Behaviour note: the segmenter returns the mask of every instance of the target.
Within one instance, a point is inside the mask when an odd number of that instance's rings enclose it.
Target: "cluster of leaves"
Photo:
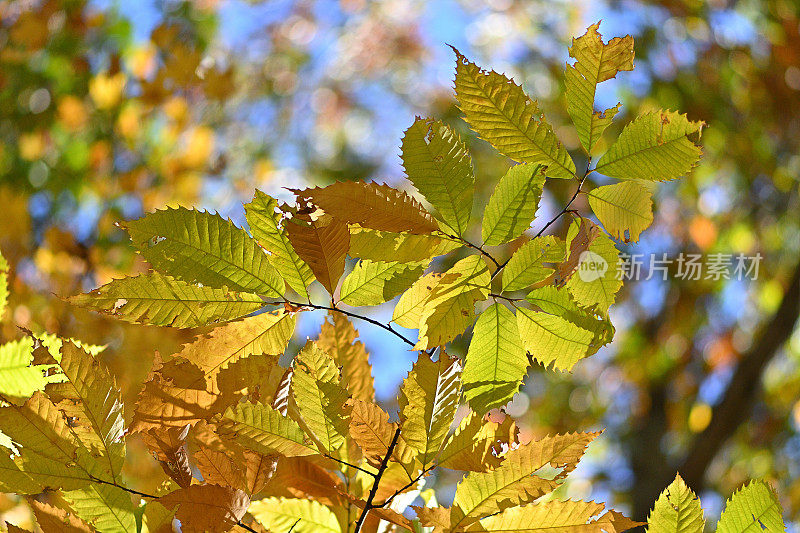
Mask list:
[[[196,338],[167,360],[157,357],[128,421],[112,376],[96,358],[95,349],[70,341],[30,335],[11,374],[28,372],[37,379],[15,391],[4,387],[0,426],[14,454],[0,457],[0,490],[32,495],[57,490],[52,506],[31,500],[40,524],[68,520],[77,530],[122,531],[170,531],[175,517],[184,531],[222,531],[263,526],[273,531],[376,531],[391,526],[416,531],[541,531],[546,529],[622,531],[638,524],[598,503],[545,499],[565,480],[597,433],[567,433],[520,444],[513,420],[493,421],[483,415],[506,404],[517,391],[532,361],[564,371],[611,340],[614,331],[607,314],[622,283],[613,238],[636,240],[652,219],[649,183],[679,177],[696,165],[701,149],[689,138],[703,126],[673,112],[648,113],[633,120],[596,164],[581,175],[536,104],[508,77],[481,69],[457,52],[456,95],[471,129],[517,163],[500,180],[484,211],[480,245],[467,236],[475,179],[469,154],[454,130],[440,121],[418,118],[402,139],[402,159],[409,180],[435,210],[435,215],[409,193],[382,184],[353,182],[295,191],[295,205],[285,205],[259,191],[245,208],[252,235],[216,214],[180,208],[161,210],[124,225],[132,241],[154,271],[114,281],[70,301],[132,322],[180,328],[226,323]],[[575,63],[567,66],[568,109],[588,154],[620,107],[594,112],[595,85],[633,67],[633,41],[630,36],[603,43],[595,24],[569,48]],[[368,358],[347,315],[377,324],[420,352],[401,388],[396,422],[375,402]],[[169,477],[155,495],[125,488],[120,477],[128,435],[142,437]],[[466,471],[449,508],[428,497],[412,522],[405,512],[435,467]],[[532,238],[524,235],[533,222],[547,177],[578,181],[571,202]],[[308,342],[287,369],[278,362],[293,335],[298,312],[322,308],[330,312],[317,340]],[[392,327],[342,307],[380,305],[398,296],[392,321],[419,331],[416,343]],[[475,325],[465,362],[446,353],[445,345]],[[568,207],[580,193],[585,193],[601,227]],[[568,211],[574,217],[563,238],[543,232]],[[330,306],[312,302],[311,283],[316,280],[331,294]],[[622,180],[585,191],[592,171]],[[462,395],[473,411],[460,421],[455,418]],[[502,264],[487,247],[514,248]],[[136,509],[127,493],[145,497],[147,504]],[[343,279],[347,255],[359,261]],[[428,268],[447,261],[452,265],[441,273]]]
[[[753,481],[739,490],[729,499],[715,530],[719,533],[750,531],[783,532],[785,528],[780,504],[774,491],[768,483],[761,481]],[[678,474],[675,479],[660,495],[648,519],[649,524],[648,533],[703,533],[705,524],[701,502]]]

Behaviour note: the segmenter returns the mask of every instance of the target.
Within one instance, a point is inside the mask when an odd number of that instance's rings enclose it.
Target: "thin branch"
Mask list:
[[[159,497],[157,496],[138,491],[118,484],[114,482],[110,482],[93,476],[89,473],[89,478],[93,481],[102,484],[104,484],[115,487],[132,494],[137,495],[141,497],[152,499],[158,499]]]
[[[332,305],[330,306],[324,306],[311,303],[303,303],[291,301],[287,301],[288,304],[298,308],[309,308],[317,310],[323,310],[337,312],[350,317],[366,321],[391,333],[402,340],[407,344],[413,347],[417,344],[395,330],[390,324],[386,324],[371,318],[338,308]],[[278,304],[282,302],[274,302]]]
[[[510,302],[523,301],[526,299],[522,298],[514,298],[505,296],[501,294],[493,293],[489,293],[489,296],[494,298],[499,299],[505,300]]]
[[[591,158],[587,166],[587,171],[581,179],[580,177],[579,185],[570,199],[560,212],[553,217],[548,223],[538,231],[534,238],[540,237],[546,230],[562,216],[566,213],[570,211],[570,207],[582,191],[582,188],[589,173],[588,166],[591,162]],[[500,263],[492,276],[493,280],[503,268],[507,265],[511,258],[510,257],[501,264]]]
[[[380,480],[388,465],[389,460],[392,455],[400,437],[401,430],[399,426],[396,430],[392,440],[382,461],[363,509],[355,526],[354,533],[360,533],[363,524],[369,511],[377,506],[372,505],[378,489]]]
[[[403,487],[395,491],[396,492],[381,504],[372,506],[375,508],[383,508],[391,504],[395,497],[396,497],[419,482],[420,479],[434,468],[437,466],[435,464],[431,464],[423,470],[411,481]]]
[[[378,475],[375,473],[353,464],[341,459],[337,458],[325,453],[323,456],[336,462],[357,470],[362,472],[373,477],[373,478]]]
[[[238,521],[236,525],[252,533],[258,533],[258,531],[245,524],[240,521]]]
[[[462,237],[457,236],[442,232],[443,235],[449,239],[463,244],[478,251],[480,253],[489,259],[499,268],[500,264],[492,255],[485,251],[483,247],[470,242]]]

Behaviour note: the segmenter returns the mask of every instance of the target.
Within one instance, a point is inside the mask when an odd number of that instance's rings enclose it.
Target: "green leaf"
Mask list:
[[[271,253],[270,261],[278,272],[293,290],[303,297],[308,297],[307,288],[315,279],[311,270],[297,254],[287,236],[281,214],[277,210],[277,200],[256,189],[253,200],[248,204],[244,205],[247,220],[253,235],[265,249]]]
[[[132,502],[129,493],[120,488],[106,484],[94,483],[84,488],[63,492],[64,498],[79,517],[91,525],[98,531],[113,533],[129,533],[136,530],[136,521]]]
[[[493,246],[506,243],[518,237],[529,228],[535,217],[545,180],[544,169],[541,165],[526,164],[512,166],[500,180],[488,202],[484,214],[482,225],[482,238],[485,245]]]
[[[464,386],[464,394],[472,409],[481,415],[493,408],[505,405],[518,391],[528,367],[528,359],[520,338],[517,322],[513,313],[505,306],[495,303],[484,311],[477,320],[467,354],[462,379]]]
[[[291,499],[271,497],[251,503],[248,511],[260,523],[271,531],[292,531],[292,533],[341,533],[341,528],[335,515],[329,508],[315,501],[306,499]]]
[[[73,421],[71,427],[73,432],[83,444],[98,459],[98,463],[111,480],[117,480],[123,465],[126,453],[124,408],[120,391],[116,386],[114,377],[110,373],[96,358],[71,342],[63,342],[60,360],[58,366],[66,378],[65,382],[52,384],[47,387],[47,394],[66,418]]]
[[[461,365],[458,359],[449,356],[442,350],[437,361],[433,362],[427,353],[421,352],[417,361],[402,385],[399,398],[401,427],[403,437],[408,447],[417,452],[423,469],[432,464],[443,444],[453,421],[461,394]]]
[[[218,430],[221,435],[230,434],[242,445],[264,455],[269,455],[277,453],[287,456],[305,456],[319,454],[312,444],[308,443],[302,430],[295,421],[284,416],[271,407],[258,403],[241,403],[233,407],[229,407],[223,415],[224,423]]]
[[[33,338],[26,337],[0,345],[0,393],[6,397],[23,398],[28,398],[35,392],[43,389],[49,381],[45,374],[53,365],[31,365],[33,358]]]
[[[705,123],[689,121],[685,115],[677,112],[660,110],[642,115],[627,124],[616,141],[600,159],[595,170],[607,176],[622,179],[636,179],[656,181],[675,179],[689,172],[698,162],[702,153],[701,148],[689,138],[696,133],[698,138]]]
[[[293,366],[292,392],[302,419],[325,450],[332,452],[340,448],[344,443],[348,434],[349,414],[345,406],[349,394],[340,384],[339,368],[331,358],[314,343],[309,342],[298,355]]]
[[[513,254],[503,271],[502,278],[502,285],[503,291],[516,291],[544,281],[554,274],[554,269],[543,265],[547,263],[555,264],[564,260],[566,252],[564,241],[557,237],[550,235],[546,236],[536,237],[523,245]]]
[[[579,308],[575,304],[563,290],[559,291],[552,287],[544,287],[531,292],[528,299],[537,305],[542,311],[520,308],[516,309],[520,336],[525,349],[539,362],[545,366],[553,365],[558,370],[570,370],[578,360],[593,354],[610,341],[613,335],[613,328],[607,319],[596,317]]]
[[[652,201],[652,194],[650,190],[634,181],[627,181],[609,185],[597,187],[588,193],[588,201],[594,213],[606,229],[614,238],[628,242],[638,242],[640,233],[653,222]]]
[[[402,142],[402,151],[401,156],[406,174],[413,184],[438,212],[445,224],[458,236],[462,236],[467,229],[471,215],[475,180],[471,160],[466,147],[450,127],[439,121],[418,118],[405,133]]]
[[[340,301],[352,306],[364,306],[377,305],[390,300],[410,287],[421,276],[427,265],[427,261],[411,263],[407,263],[361,260],[344,280],[340,292]]]
[[[476,301],[483,300],[488,296],[491,277],[485,261],[478,255],[471,255],[459,261],[443,275],[425,300],[420,318],[418,341],[413,349],[424,350],[432,346],[441,346],[452,340],[463,332],[474,321],[474,305]]]
[[[438,460],[438,466],[451,469],[467,471],[486,472],[492,470],[500,465],[503,459],[500,455],[503,450],[511,449],[512,445],[518,442],[518,430],[513,420],[509,417],[505,417],[502,422],[493,422],[471,410],[461,421],[444,446]]]
[[[70,297],[69,302],[96,311],[104,313],[129,322],[181,328],[192,328],[232,320],[251,313],[261,308],[265,302],[256,294],[239,293],[211,287],[191,284],[154,272],[115,280],[88,293]]]
[[[773,533],[784,532],[786,528],[782,516],[782,510],[778,499],[773,488],[766,482],[758,480],[751,482],[732,495],[728,501],[717,525],[717,533],[760,533],[764,532]]]
[[[703,515],[703,510],[697,497],[685,483],[679,474],[675,479],[661,494],[655,503],[654,507],[648,518],[648,533],[703,533],[705,522]]]
[[[598,30],[600,22],[589,27],[584,35],[574,39],[568,55],[576,60],[574,65],[566,65],[566,90],[568,111],[576,127],[580,141],[589,154],[619,109],[621,103],[601,113],[594,110],[595,93],[597,84],[615,77],[619,71],[633,71],[634,41],[632,36],[618,37],[604,44]]]
[[[282,296],[285,291],[285,284],[276,270],[269,262],[269,256],[245,231],[217,214],[182,208],[167,208],[147,215],[137,220],[124,224],[134,244],[155,269],[189,283],[197,282],[212,287],[252,292],[272,297]]]
[[[601,314],[606,314],[616,298],[616,294],[623,284],[619,261],[619,253],[612,240],[605,233],[599,232],[586,250],[580,254],[576,272],[570,278],[565,285],[577,304],[584,307],[595,307]],[[575,228],[574,224],[571,229]]]
[[[505,459],[498,468],[489,472],[470,472],[457,486],[451,514],[451,531],[457,531],[458,526],[464,527],[482,518],[499,512],[505,509],[531,502],[552,491],[562,482],[564,477],[576,467],[587,446],[600,433],[575,433],[549,437],[521,446],[508,452]],[[535,475],[547,465],[561,470],[553,477]]]
[[[461,246],[460,242],[432,235],[415,234],[404,232],[387,232],[365,228],[355,225],[350,225],[350,243],[349,256],[374,261],[395,261],[406,263],[428,260],[434,257],[445,254]]]
[[[523,91],[521,87],[505,76],[492,71],[487,72],[468,60],[454,48],[457,57],[455,87],[460,109],[465,113],[465,119],[472,129],[504,155],[518,162],[541,164],[548,166],[547,175],[558,178],[573,178],[576,170],[574,163],[566,150],[557,139],[551,126],[546,121],[536,101],[529,98]]]

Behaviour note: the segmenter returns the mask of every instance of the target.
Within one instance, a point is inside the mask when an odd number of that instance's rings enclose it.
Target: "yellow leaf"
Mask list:
[[[349,319],[343,314],[331,311],[326,317],[322,325],[319,337],[316,342],[319,347],[333,358],[337,366],[342,367],[342,382],[350,394],[355,398],[367,401],[373,401],[375,396],[374,383],[365,346],[361,341],[357,341],[358,333]]]

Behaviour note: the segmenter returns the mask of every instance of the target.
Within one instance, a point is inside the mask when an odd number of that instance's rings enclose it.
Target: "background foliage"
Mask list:
[[[623,100],[622,113],[651,108],[679,109],[712,126],[704,132],[705,159],[689,178],[664,187],[657,197],[656,224],[630,251],[643,252],[761,253],[764,257],[756,282],[653,280],[629,283],[611,318],[617,328],[615,344],[576,367],[573,377],[541,372],[530,376],[519,399],[509,407],[528,436],[609,427],[565,489],[569,497],[600,499],[641,519],[678,468],[700,493],[708,514],[719,514],[725,496],[751,478],[765,477],[775,485],[790,519],[800,513],[800,425],[797,318],[800,295],[798,220],[798,94],[800,78],[798,7],[790,1],[714,2],[526,3],[410,2],[309,2],[148,4],[135,12],[122,4],[67,2],[3,3],[1,127],[0,247],[11,265],[11,305],[3,323],[4,340],[20,338],[19,326],[109,345],[102,357],[120,377],[126,399],[134,398],[154,350],[173,354],[188,337],[179,331],[129,326],[76,310],[52,295],[70,295],[145,268],[114,223],[166,205],[202,205],[244,222],[240,206],[257,186],[280,196],[280,187],[324,185],[335,179],[401,178],[396,144],[414,114],[439,117],[461,129],[450,91],[452,79],[449,43],[481,63],[516,76],[539,99],[567,150],[578,155],[580,138],[568,125],[562,75],[567,39],[601,17],[604,35],[633,34],[637,41],[636,71],[608,83],[597,95],[604,108]],[[389,343],[365,327],[359,328],[373,356],[378,397],[390,403],[396,385],[413,362],[410,353],[377,349]],[[476,205],[484,205],[505,163],[465,129],[458,130],[476,160]],[[557,185],[542,198],[542,221],[569,198]],[[162,471],[139,447],[135,470],[159,479]],[[323,319],[298,324],[297,350]],[[26,510],[4,496],[3,505],[11,517]],[[442,476],[435,481],[445,489],[457,480]]]

